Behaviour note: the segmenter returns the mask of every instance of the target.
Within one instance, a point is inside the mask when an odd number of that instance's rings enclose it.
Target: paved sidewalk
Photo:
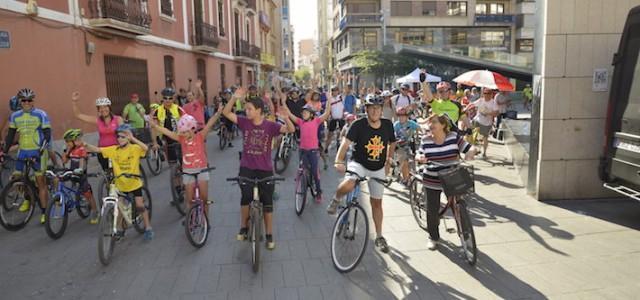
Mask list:
[[[527,196],[512,166],[508,163],[504,146],[492,144],[489,149],[489,160],[475,162],[477,199],[469,203],[480,254],[477,267],[469,267],[459,255],[457,235],[440,230],[445,243],[435,252],[426,249],[426,232],[418,228],[412,216],[405,191],[396,184],[385,191],[383,231],[392,249],[388,255],[375,250],[371,238],[364,260],[353,272],[343,275],[334,270],[329,253],[329,234],[334,219],[325,213],[326,202],[320,205],[310,202],[301,217],[296,216],[292,205],[294,162],[284,175],[289,179],[278,188],[281,199],[276,202],[275,223],[276,250],[265,252],[261,270],[256,275],[251,271],[248,243],[234,241],[239,225],[239,189],[223,181],[224,177],[233,176],[238,170],[237,148],[220,151],[209,146],[209,158],[218,168],[213,174],[210,188],[216,200],[213,210],[213,230],[205,247],[196,251],[187,241],[177,211],[168,205],[168,171],[150,180],[154,202],[153,221],[156,237],[151,243],[144,243],[137,233],[130,231],[125,241],[117,245],[112,264],[104,268],[98,261],[96,248],[97,236],[96,227],[87,224],[73,213],[65,236],[56,241],[49,240],[41,226],[33,222],[22,231],[16,233],[0,230],[0,287],[2,299],[332,299],[431,299],[470,298],[485,299],[590,298],[627,299],[637,298],[640,291],[640,203],[627,200],[540,203]],[[321,174],[326,195],[332,194],[340,177],[332,169]],[[217,145],[217,137],[212,135],[212,145]],[[446,226],[455,226],[449,218]]]

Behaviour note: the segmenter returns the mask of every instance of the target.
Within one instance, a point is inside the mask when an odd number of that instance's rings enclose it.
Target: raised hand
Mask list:
[[[76,91],[72,93],[72,97],[71,98],[73,102],[78,102],[80,98],[80,93],[77,91]]]

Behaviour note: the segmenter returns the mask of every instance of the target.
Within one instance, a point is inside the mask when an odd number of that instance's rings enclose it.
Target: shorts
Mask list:
[[[370,178],[367,182],[369,189],[369,193],[371,198],[376,199],[382,199],[384,192],[384,185],[377,181],[371,178],[385,179],[385,171],[384,167],[379,170],[369,170],[360,164],[354,161],[350,161],[347,165],[347,170],[354,172],[361,176],[364,176]],[[357,176],[356,178],[355,175],[347,174],[344,178],[352,180],[357,180]]]
[[[166,151],[167,153],[168,162],[171,163],[175,163],[182,157],[180,144],[172,140],[171,141],[167,140],[169,138],[166,138],[165,141],[167,149]]]
[[[132,191],[126,192],[122,192],[129,195],[132,195],[134,197],[142,197],[143,195],[142,188],[138,188],[138,189]]]
[[[263,205],[264,212],[273,212],[273,194],[276,186],[272,184],[263,183],[259,185],[259,198]],[[240,167],[239,176],[250,178],[256,178],[260,179],[268,177],[273,176],[273,172],[269,171],[249,169],[244,167]],[[253,199],[253,187],[247,184],[245,185],[240,185],[241,191],[241,205],[246,206],[250,204]]]
[[[489,135],[492,129],[492,125],[487,126],[483,125],[476,121],[473,121],[473,124],[474,128],[478,128],[481,135],[486,137],[487,136]]]
[[[329,128],[329,132],[334,132],[337,128],[342,129],[342,128],[345,124],[345,120],[343,119],[331,119],[328,126]]]
[[[18,159],[15,163],[15,173],[23,173],[26,163],[20,159],[26,159],[35,158],[33,166],[33,169],[36,176],[40,176],[44,175],[44,173],[48,165],[49,160],[48,151],[43,151],[41,155],[39,150],[24,150],[20,149],[17,154],[17,159]]]
[[[395,152],[397,161],[402,162],[412,158],[412,152],[410,148],[411,147],[405,146],[401,147],[398,147]]]
[[[191,184],[195,182],[195,177],[191,175],[183,174],[182,177],[183,183],[186,185]],[[210,176],[209,172],[203,172],[205,173],[200,173],[197,178],[198,178],[198,181],[209,181],[210,177]],[[186,173],[197,173],[204,169],[205,168],[193,168],[191,169],[184,169],[183,172]]]

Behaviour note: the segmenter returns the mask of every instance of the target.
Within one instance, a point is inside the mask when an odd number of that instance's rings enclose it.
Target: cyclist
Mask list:
[[[438,176],[438,172],[459,164],[459,153],[465,153],[467,159],[472,159],[474,154],[471,145],[466,142],[460,134],[451,130],[450,125],[451,119],[445,114],[432,114],[428,119],[428,125],[431,132],[423,138],[416,155],[417,161],[422,164],[433,161],[445,166],[428,166],[420,168],[423,176],[423,184],[426,188],[427,206],[427,228],[429,235],[427,246],[429,250],[436,250],[439,239],[439,233],[438,229],[439,223],[440,197],[442,189],[441,183]]]
[[[97,147],[89,144],[85,144],[86,149],[91,152],[100,153],[107,159],[111,159],[114,175],[116,177],[115,184],[117,189],[123,193],[129,193],[134,196],[136,211],[143,216],[145,229],[143,237],[145,241],[149,241],[153,239],[154,233],[150,223],[149,213],[144,205],[143,193],[142,189],[143,185],[142,179],[138,177],[117,177],[123,174],[130,174],[140,176],[140,158],[144,157],[148,148],[146,144],[135,138],[131,132],[131,127],[127,124],[119,126],[116,130],[118,144],[114,146],[102,147]],[[118,228],[117,235],[120,238],[124,237],[124,232],[122,228]],[[118,221],[117,223],[120,227],[122,222]]]
[[[356,107],[357,99],[355,95],[352,90],[352,84],[347,84],[345,89],[344,92],[344,108],[345,112],[352,114],[356,113]]]
[[[184,112],[190,115],[195,118],[198,123],[197,129],[201,129],[205,124],[205,108],[206,106],[205,101],[205,97],[204,93],[202,89],[202,80],[198,79],[195,83],[195,88],[187,94],[189,102],[183,105]]]
[[[17,132],[19,136],[18,142],[19,148],[17,155],[17,159],[24,159],[35,158],[35,177],[39,193],[39,197],[41,209],[40,223],[45,224],[45,209],[47,205],[48,195],[47,185],[45,180],[44,173],[47,167],[49,151],[43,150],[51,141],[51,128],[49,118],[45,111],[35,108],[34,102],[36,95],[33,90],[27,88],[23,88],[16,94],[21,103],[22,109],[11,114],[9,122],[9,130],[6,137],[3,151],[0,155],[0,160],[3,160],[4,153],[8,153]],[[29,200],[25,200],[19,208],[19,212],[25,212],[29,210],[31,203]],[[15,168],[16,173],[22,172],[25,166],[24,161],[16,161]]]
[[[451,86],[448,82],[442,81],[436,85],[437,98],[432,95],[428,85],[423,85],[423,96],[430,105],[433,113],[438,114],[447,114],[454,124],[458,127],[462,129],[470,128],[471,127],[468,119],[464,113],[462,106],[460,103],[451,100]],[[459,126],[459,121],[464,126]]]
[[[86,175],[88,164],[88,154],[80,138],[83,132],[79,129],[69,129],[64,133],[63,138],[66,144],[66,151],[62,158],[64,164],[70,161],[70,165],[69,169],[73,170],[76,175],[80,176],[79,187],[79,192],[82,193],[89,203],[91,212],[90,215],[90,224],[97,224],[99,219],[95,199],[93,196],[91,187],[89,183]]]
[[[408,185],[410,173],[409,165],[408,161],[411,157],[415,145],[412,145],[414,139],[417,135],[420,129],[418,124],[414,120],[409,120],[408,112],[406,108],[398,108],[396,112],[398,119],[394,124],[394,129],[397,142],[397,147],[396,151],[397,159],[400,163],[400,167],[402,175],[402,182],[404,185]]]
[[[178,129],[178,133],[169,130],[151,121],[151,127],[160,132],[165,136],[174,140],[180,143],[182,150],[182,164],[184,173],[197,173],[208,167],[208,162],[205,144],[206,137],[210,130],[220,117],[222,110],[222,106],[220,106],[218,111],[207,123],[200,131],[197,131],[198,123],[193,116],[186,114],[180,118],[177,125]],[[205,214],[208,218],[208,189],[209,173],[201,173],[198,177],[198,187],[200,192],[200,196],[205,206]],[[183,175],[183,180],[186,190],[186,211],[189,211],[193,197],[195,181],[195,177],[188,175]]]
[[[171,88],[164,88],[161,93],[163,97],[163,104],[157,108],[157,110],[151,112],[151,114],[161,126],[173,132],[177,132],[177,122],[184,113],[184,110],[174,103],[175,91]],[[175,171],[176,164],[179,157],[181,157],[179,145],[176,141],[164,135],[164,140],[166,147],[167,156],[170,168]],[[153,145],[154,149],[160,148],[157,141],[159,134],[157,130],[153,130]],[[176,201],[172,200],[170,204],[174,205]]]
[[[396,121],[395,109],[393,103],[392,98],[393,94],[390,91],[386,90],[381,93],[381,97],[383,98],[383,118],[390,119],[388,120]]]
[[[301,119],[289,112],[289,117],[300,129],[301,134],[300,143],[300,159],[305,166],[310,166],[310,171],[314,178],[314,179],[318,193],[315,199],[317,203],[322,203],[322,196],[319,172],[318,167],[319,143],[317,131],[320,125],[328,119],[330,115],[330,110],[326,108],[322,115],[316,118],[316,110],[310,105],[308,104],[303,107],[303,118]]]
[[[130,102],[124,107],[122,116],[126,123],[127,123],[136,131],[140,129],[144,129],[145,125],[145,121],[144,117],[146,112],[144,107],[139,102],[139,96],[136,92],[130,95]]]
[[[394,154],[396,142],[392,121],[381,118],[383,101],[378,95],[368,94],[365,100],[367,116],[354,122],[339,149],[335,162],[336,169],[342,173],[349,170],[363,176],[381,179],[385,177],[385,165],[389,163]],[[372,212],[376,233],[375,246],[386,254],[389,250],[386,240],[381,234],[383,217],[382,202],[384,187],[381,183],[375,180],[368,180]],[[355,179],[353,175],[346,175],[345,179],[338,186],[336,194],[326,210],[331,215],[335,214],[341,198],[355,188]],[[347,150],[353,142],[352,159],[345,168],[345,157]]]
[[[300,98],[300,93],[299,88],[295,87],[294,87],[289,90],[289,93],[286,100],[286,105],[289,110],[298,118],[302,118],[302,107],[306,104],[304,100]]]
[[[410,110],[411,110],[415,107],[413,107],[414,103],[414,98],[409,94],[410,90],[410,85],[406,83],[405,83],[401,85],[400,93],[392,97],[392,99],[393,109],[396,110],[398,108],[406,108]]]
[[[328,131],[325,142],[326,146],[323,153],[328,154],[328,149],[331,144],[334,132],[338,131],[338,135],[345,123],[344,116],[345,108],[343,98],[343,96],[339,94],[339,88],[336,86],[332,86],[330,96],[328,99],[329,109],[331,113],[331,117],[328,124]],[[336,150],[338,149],[339,145],[336,145]]]
[[[287,116],[283,115],[289,111],[284,107],[279,117],[285,120],[286,126],[266,120],[263,115],[264,103],[261,99],[250,99],[246,106],[246,117],[236,115],[231,111],[233,102],[228,102],[223,111],[224,116],[238,125],[243,134],[243,151],[241,156],[239,176],[251,178],[264,178],[273,176],[273,168],[271,154],[273,138],[280,134],[294,132],[294,126]],[[272,231],[273,201],[274,184],[264,184],[259,185],[260,199],[264,206],[264,217],[266,233],[266,248],[272,251],[275,247]],[[241,185],[241,228],[237,236],[237,240],[244,240],[247,235],[247,224],[249,212],[249,205],[253,198],[252,187]],[[236,91],[233,98],[239,99],[244,96],[245,90],[241,88]]]
[[[478,133],[483,136],[483,149],[482,154],[483,158],[487,158],[487,150],[489,142],[489,135],[492,129],[495,117],[499,115],[499,107],[495,99],[491,90],[487,88],[482,88],[483,97],[472,104],[477,108],[477,112],[473,120],[473,126],[475,130],[478,130]]]
[[[116,129],[125,122],[118,116],[113,115],[111,108],[111,100],[105,97],[98,97],[95,102],[97,108],[98,116],[94,116],[83,114],[80,111],[77,105],[80,99],[79,91],[72,94],[72,106],[73,112],[76,118],[86,123],[90,124],[97,125],[99,137],[98,144],[99,147],[106,147],[113,146],[118,144],[117,140]],[[107,170],[109,168],[107,159],[102,156],[102,154],[98,154],[98,160],[103,170]]]

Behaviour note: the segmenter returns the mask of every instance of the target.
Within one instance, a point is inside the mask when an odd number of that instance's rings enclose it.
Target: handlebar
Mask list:
[[[124,173],[122,174],[121,174],[115,177],[114,180],[120,178],[120,177],[133,178],[138,178],[142,179],[144,178],[140,175]]]
[[[389,183],[386,179],[382,179],[373,177],[369,178],[362,176],[361,176],[355,172],[348,170],[346,170],[345,173],[353,175],[357,177],[357,181],[359,182],[363,182],[368,180],[371,179],[383,184],[385,184],[385,185]]]
[[[280,181],[285,181],[285,178],[281,177],[272,176],[260,179],[255,179],[241,176],[237,176],[237,177],[228,178],[225,180],[230,182],[234,181],[240,184],[249,184],[256,185],[262,183],[268,183],[272,184],[277,182]]]

